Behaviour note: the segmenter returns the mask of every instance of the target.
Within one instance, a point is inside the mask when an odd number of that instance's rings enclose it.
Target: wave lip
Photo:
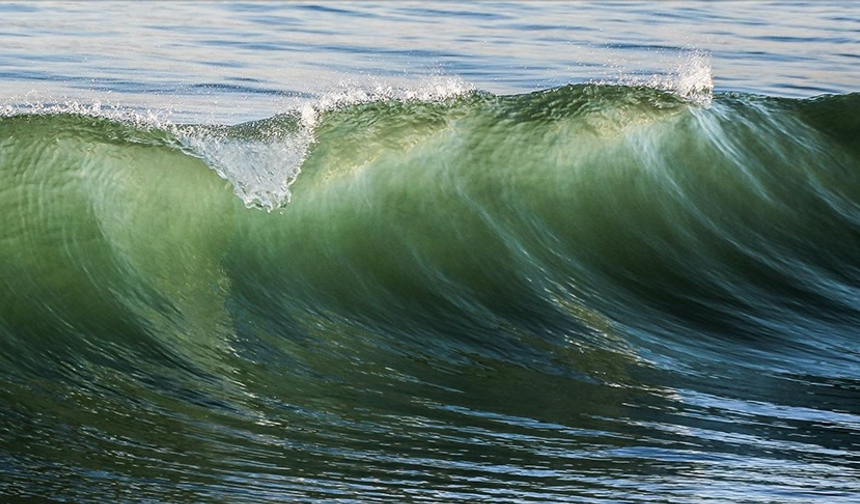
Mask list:
[[[597,79],[589,82],[600,85],[617,85],[633,87],[644,87],[668,92],[701,106],[707,106],[712,102],[714,93],[714,79],[712,66],[710,60],[710,53],[699,50],[689,50],[680,52],[662,64],[668,70],[657,72],[628,71],[622,67],[618,69],[618,75],[612,78]]]

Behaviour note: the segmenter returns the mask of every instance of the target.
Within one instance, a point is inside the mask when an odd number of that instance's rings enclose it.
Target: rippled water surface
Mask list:
[[[386,3],[289,4],[257,2],[177,3],[170,6],[127,3],[53,3],[1,4],[3,56],[0,66],[5,102],[77,99],[191,112],[196,119],[260,119],[289,108],[294,97],[314,96],[345,86],[414,86],[431,75],[457,76],[477,88],[498,94],[522,93],[573,83],[676,72],[692,50],[707,55],[713,70],[716,91],[734,91],[798,97],[855,91],[860,74],[857,63],[858,8],[849,2],[749,2],[477,3]]]

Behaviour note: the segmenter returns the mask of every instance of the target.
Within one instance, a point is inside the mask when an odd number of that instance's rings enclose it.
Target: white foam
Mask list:
[[[699,105],[707,106],[712,102],[714,85],[713,73],[709,53],[698,50],[691,50],[678,53],[668,59],[664,56],[655,58],[656,66],[666,68],[662,71],[647,73],[632,73],[625,68],[614,65],[615,70],[621,74],[614,79],[594,82],[598,84],[617,84],[631,86],[642,86],[669,92]]]
[[[261,208],[271,211],[288,203],[291,196],[289,187],[297,178],[312,141],[310,131],[306,129],[283,128],[272,123],[252,139],[247,136],[233,136],[230,131],[222,128],[215,130],[203,127],[176,127],[175,133],[192,154],[201,157],[216,173],[234,186],[234,192],[248,208]]]
[[[710,104],[713,98],[714,81],[712,68],[709,54],[698,51],[694,51],[687,54],[683,54],[668,75],[654,76],[647,85],[659,89],[669,91],[694,102],[705,105]]]
[[[106,119],[148,129],[169,129],[176,121],[177,112],[173,106],[167,106],[156,109],[132,107],[112,101],[110,92],[95,100],[88,102],[83,102],[75,99],[55,98],[50,101],[41,100],[37,92],[33,91],[23,96],[7,98],[0,107],[0,117],[6,117],[25,114],[30,115],[50,115],[67,114]]]
[[[303,124],[311,128],[315,126],[321,113],[352,105],[371,102],[392,100],[399,101],[438,102],[468,94],[475,90],[474,86],[457,77],[434,76],[411,87],[398,87],[379,81],[373,81],[368,84],[362,84],[351,81],[343,81],[334,89],[323,93],[315,100],[304,105],[300,111]]]

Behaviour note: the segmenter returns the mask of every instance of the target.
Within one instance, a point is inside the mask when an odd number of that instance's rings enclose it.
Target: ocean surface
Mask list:
[[[330,3],[194,2],[0,3],[0,502],[161,503],[353,502],[860,503],[860,2],[804,2]]]

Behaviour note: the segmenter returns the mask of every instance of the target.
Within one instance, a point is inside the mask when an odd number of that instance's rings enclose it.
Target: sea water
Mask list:
[[[381,3],[38,3],[0,3],[0,500],[4,502],[827,502],[855,502],[860,496],[860,125],[860,7],[845,2]]]

